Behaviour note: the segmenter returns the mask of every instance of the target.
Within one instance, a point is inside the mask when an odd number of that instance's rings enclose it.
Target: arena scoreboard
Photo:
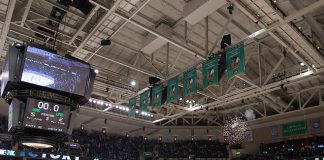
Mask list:
[[[28,98],[27,101],[25,110],[25,114],[23,122],[23,126],[25,127],[39,129],[58,132],[63,132],[63,133],[67,132],[69,122],[70,118],[70,108],[69,106],[56,103],[32,98]]]

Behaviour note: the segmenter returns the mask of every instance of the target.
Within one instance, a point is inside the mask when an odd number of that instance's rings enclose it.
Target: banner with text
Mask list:
[[[245,71],[245,62],[244,47],[244,43],[240,43],[240,44],[234,46],[227,51],[226,52],[226,60],[227,74],[227,78],[229,79],[240,73],[246,72]]]
[[[289,136],[294,135],[305,134],[307,130],[307,128],[306,121],[297,121],[299,122],[295,122],[284,124],[283,125],[283,136]]]
[[[0,159],[12,159],[8,157],[15,157],[33,159],[44,159],[61,160],[95,160],[98,158],[91,158],[81,157],[75,156],[63,155],[52,153],[39,153],[31,151],[22,151],[10,150],[0,149],[0,156],[5,156]]]
[[[147,91],[143,92],[140,96],[140,110],[143,111],[147,111],[148,110],[149,100],[150,99],[149,96],[149,91]]]
[[[151,104],[153,111],[155,107],[158,107],[160,110],[161,105],[162,95],[162,84],[160,84],[155,86],[154,86],[152,90],[152,97],[151,102],[152,102]]]
[[[272,126],[270,127],[271,129],[271,137],[273,138],[277,138],[279,135],[278,126]]]
[[[177,101],[178,97],[178,77],[178,76],[171,79],[168,80],[167,85],[167,103],[171,102],[172,101]]]
[[[196,67],[197,66],[193,67],[185,72],[184,71],[183,78],[183,95],[184,97],[188,95],[189,94],[193,93],[197,93],[197,85],[196,81],[197,77],[196,71]]]
[[[136,97],[132,97],[134,98],[129,99],[128,107],[129,109],[128,116],[130,117],[135,115],[136,105]]]
[[[218,60],[216,58],[212,58],[212,59],[205,61],[202,65],[203,82],[203,87],[204,89],[211,85],[219,83],[218,82]]]
[[[311,120],[312,128],[312,132],[315,133],[320,131],[321,129],[320,118],[316,117],[318,118],[312,118]]]

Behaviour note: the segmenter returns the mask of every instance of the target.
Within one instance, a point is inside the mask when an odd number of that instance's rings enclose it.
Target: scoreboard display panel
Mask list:
[[[52,102],[30,98],[28,98],[26,106],[23,124],[24,127],[39,129],[51,131],[60,132],[66,133],[68,128],[70,113],[70,107],[65,105],[59,104]]]
[[[31,46],[27,46],[26,49],[24,61],[21,78],[21,81],[40,86],[53,89],[60,91],[77,95],[84,96],[86,90],[90,72],[90,65],[85,63],[70,59],[36,47]]]

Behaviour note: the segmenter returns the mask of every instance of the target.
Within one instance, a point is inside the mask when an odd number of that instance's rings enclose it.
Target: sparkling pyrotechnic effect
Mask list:
[[[223,127],[223,134],[226,138],[230,144],[234,144],[241,143],[245,138],[245,131],[247,130],[247,126],[245,121],[240,117],[236,117],[231,119],[227,121],[226,121]]]

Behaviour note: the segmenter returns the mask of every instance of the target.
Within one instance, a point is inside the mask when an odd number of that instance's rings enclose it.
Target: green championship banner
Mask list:
[[[178,76],[173,78],[169,80],[168,79],[167,86],[167,101],[166,99],[167,103],[168,103],[172,101],[177,101],[178,97]]]
[[[136,97],[134,97],[130,99],[129,100],[128,106],[129,110],[128,115],[129,117],[134,116],[136,107]]]
[[[295,135],[306,134],[307,128],[306,121],[297,121],[299,122],[295,122],[284,124],[283,125],[283,136],[288,136]]]
[[[197,93],[197,85],[196,81],[197,77],[196,70],[196,66],[188,70],[183,74],[183,84],[184,82],[183,91],[183,95],[184,97],[191,93]]]
[[[160,109],[162,97],[162,84],[160,84],[155,86],[154,86],[152,90],[152,95],[151,99],[152,97],[151,104],[153,111],[155,107],[159,107]]]
[[[229,79],[238,74],[241,73],[245,72],[245,64],[244,47],[244,43],[240,43],[240,44],[234,46],[227,51],[226,52],[226,59],[227,75],[228,79]]]
[[[147,111],[148,110],[149,100],[149,91],[147,91],[143,92],[140,96],[140,110],[143,111]]]
[[[218,60],[215,58],[213,58],[209,60],[204,62],[202,65],[203,84],[203,85],[204,90],[206,88],[210,85],[217,84],[218,82]]]

